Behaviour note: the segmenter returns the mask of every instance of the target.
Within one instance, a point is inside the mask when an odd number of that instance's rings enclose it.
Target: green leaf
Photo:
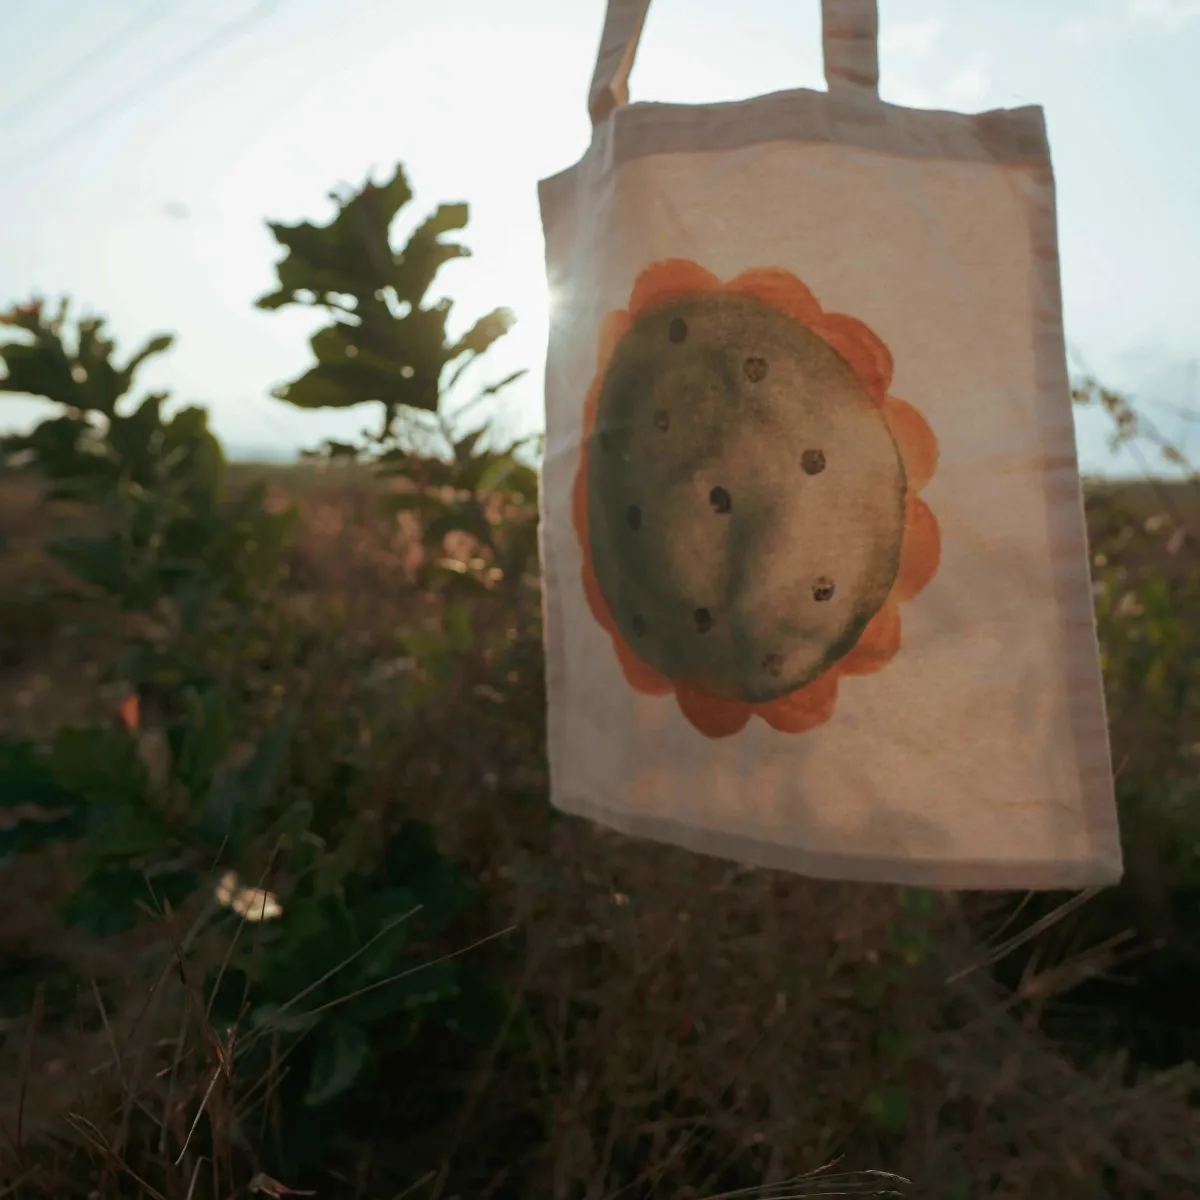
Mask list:
[[[874,1091],[868,1096],[865,1107],[866,1113],[883,1132],[891,1136],[899,1136],[903,1134],[907,1125],[908,1115],[908,1097],[906,1088],[899,1085],[887,1085]]]
[[[338,314],[337,320],[311,338],[317,364],[300,378],[275,390],[276,397],[303,408],[346,408],[369,402],[383,406],[383,440],[391,439],[400,411],[438,412],[446,367],[458,363],[444,390],[452,388],[461,371],[510,329],[515,318],[502,308],[482,318],[462,337],[448,345],[446,327],[451,304],[445,298],[429,304],[427,298],[442,265],[470,254],[466,247],[445,238],[468,223],[466,204],[443,204],[415,229],[399,254],[392,249],[389,230],[397,212],[413,198],[402,167],[398,165],[391,181],[381,186],[369,181],[355,193],[337,198],[340,210],[328,224],[270,225],[272,232],[287,253],[277,267],[280,287],[257,301],[261,309],[277,309],[292,303],[322,306]],[[484,392],[498,391],[519,376],[518,372]]]
[[[357,1081],[367,1060],[371,1045],[362,1027],[344,1020],[335,1018],[322,1031],[313,1063],[304,1103],[307,1107],[321,1107],[345,1092]]]
[[[482,483],[499,463],[508,467],[499,483],[516,474],[518,466],[507,451],[486,450],[476,450],[460,462],[458,476],[457,487],[474,492],[477,497],[482,498],[487,494]]]
[[[308,409],[352,407],[366,402],[377,402],[395,406],[404,405],[433,412],[437,406],[437,386],[429,380],[415,377],[408,379],[349,361],[341,364],[320,363],[292,383],[276,389],[274,396],[296,406]]]
[[[28,455],[34,467],[49,480],[73,482],[77,485],[100,478],[113,479],[112,467],[101,454],[98,446],[95,427],[87,417],[76,415],[65,415],[46,419],[34,427],[29,433],[6,438],[0,448],[4,457]]]
[[[909,966],[917,966],[926,956],[928,951],[929,937],[926,931],[918,929],[908,929],[898,926],[893,926],[890,931],[890,940],[894,948]]]
[[[481,439],[488,432],[485,426],[469,432],[453,445],[454,456],[460,466],[469,463],[477,454],[477,447]]]
[[[46,552],[77,579],[120,599],[131,596],[132,583],[120,542],[115,536],[101,537],[69,536],[49,540],[45,546]]]
[[[470,211],[465,203],[440,205],[413,233],[397,258],[391,281],[399,299],[416,307],[421,305],[438,272],[443,265],[457,258],[469,256],[469,251],[464,246],[440,240],[445,234],[466,228]]]
[[[347,902],[362,945],[371,944],[356,960],[356,969],[359,980],[364,983],[383,978],[396,970],[400,952],[410,939],[419,907],[416,895],[411,889],[380,885],[374,875],[357,874],[346,880]]]
[[[432,829],[426,822],[408,820],[397,831],[387,846],[381,866],[382,875],[388,884],[403,887],[414,894],[421,906],[420,923],[423,929],[432,933],[439,932],[475,898],[475,891],[452,860],[441,854]]]
[[[10,855],[29,853],[81,836],[87,825],[87,807],[83,798],[60,784],[54,777],[52,761],[31,742],[0,742],[0,811],[9,810],[8,818],[0,832],[0,860]],[[12,810],[17,810],[19,815],[13,821]]]
[[[30,804],[52,807],[79,803],[80,798],[73,792],[63,787],[55,780],[52,759],[36,743],[29,741],[0,741],[0,809]]]
[[[172,339],[165,334],[154,338],[120,370],[113,364],[114,342],[103,334],[103,321],[94,317],[77,320],[73,348],[69,347],[62,336],[68,307],[64,299],[56,318],[47,321],[43,318],[40,304],[27,306],[19,320],[12,323],[30,335],[29,340],[0,345],[0,356],[6,364],[6,377],[0,380],[0,391],[40,396],[74,410],[98,412],[112,419],[118,402],[131,388],[137,371],[147,358],[168,348]]]
[[[446,635],[452,649],[459,653],[467,653],[475,645],[475,633],[472,625],[470,611],[464,603],[458,603],[448,606],[444,618]]]
[[[423,535],[424,544],[428,547],[438,547],[448,535],[458,532],[466,533],[486,547],[492,541],[492,525],[478,500],[470,498],[455,504],[446,506],[445,510],[426,525]]]
[[[490,462],[480,476],[476,486],[477,495],[485,497],[501,486],[514,472],[516,465],[510,456],[502,455]]]
[[[484,387],[479,394],[479,398],[491,397],[508,388],[528,374],[528,369],[523,368],[514,371],[497,381]]]
[[[220,443],[208,426],[208,413],[198,406],[189,406],[178,411],[163,428],[160,455],[160,468],[164,481],[178,486],[192,511],[192,518],[211,512],[224,478],[226,462]]]
[[[384,865],[388,877],[400,880],[423,879],[431,868],[440,865],[442,859],[432,827],[426,821],[408,820],[401,825],[391,840],[385,853]]]
[[[59,915],[66,925],[99,938],[112,936],[131,929],[144,915],[139,902],[154,911],[166,900],[176,908],[197,888],[199,880],[193,871],[180,868],[164,869],[148,878],[139,870],[128,867],[114,867],[93,872],[59,907]]]
[[[248,1020],[252,1029],[268,1028],[283,1034],[297,1035],[307,1033],[319,1024],[321,1017],[304,1010],[297,1005],[287,1009],[280,1003],[268,1002],[259,1005],[250,1011]]]
[[[174,342],[173,334],[160,334],[151,338],[142,349],[135,353],[120,372],[118,378],[119,394],[124,395],[130,390],[136,373],[148,359],[163,353],[170,349]]]
[[[252,757],[242,768],[218,778],[207,795],[200,800],[197,831],[206,844],[216,848],[227,842],[238,848],[244,835],[254,827],[256,818],[264,803],[275,791],[281,774],[288,761],[295,732],[295,722],[286,717],[276,722],[260,740]]]
[[[374,1027],[382,1022],[386,1028],[380,1036],[386,1036],[393,1022],[404,1015],[423,1020],[432,1015],[440,1015],[443,1007],[454,1002],[460,991],[458,963],[446,961],[422,962],[411,960],[395,964],[390,981],[382,981],[347,1002],[347,1015],[363,1026]],[[403,1045],[413,1027],[402,1024],[405,1034],[399,1042]]]
[[[336,296],[369,296],[392,283],[396,264],[389,240],[390,227],[397,214],[413,197],[402,167],[398,165],[391,179],[382,185],[369,181],[355,193],[340,201],[338,214],[324,227],[306,221],[293,226],[273,223],[268,226],[287,254],[277,267],[280,286],[277,291],[257,301],[259,308],[276,309],[291,303],[303,303],[299,293],[310,292],[317,304]]]
[[[185,901],[199,889],[202,881],[200,875],[193,869],[173,864],[160,864],[149,868],[144,873],[150,906],[155,911],[163,911],[166,904],[177,910]]]
[[[80,384],[72,375],[72,360],[57,333],[39,322],[24,325],[33,335],[32,341],[10,342],[0,345],[0,356],[6,367],[5,375],[0,380],[0,392],[28,395],[43,398],[70,408],[83,410],[88,407]]]
[[[882,1002],[888,990],[888,983],[879,971],[864,969],[858,975],[855,985],[855,999],[861,1007],[869,1011],[876,1009]]]
[[[79,837],[85,832],[87,825],[85,811],[80,808],[75,808],[45,817],[20,819],[5,829],[0,830],[0,861],[12,855],[32,853]]]
[[[899,1064],[905,1062],[911,1056],[912,1050],[910,1038],[896,1030],[884,1029],[879,1033],[879,1042],[880,1050],[889,1058]]]
[[[934,893],[926,889],[904,888],[901,891],[901,903],[906,910],[921,915],[928,915],[933,911],[935,903]]]
[[[277,311],[297,301],[292,289],[280,288],[273,292],[264,294],[256,299],[255,307],[264,311]],[[280,235],[276,230],[286,228],[282,226],[268,225],[278,240]]]
[[[153,395],[146,398],[135,411],[127,416],[114,415],[109,424],[106,441],[128,477],[143,486],[153,486],[159,459],[159,446],[163,424],[161,413],[164,396]]]
[[[268,953],[263,957],[259,968],[262,998],[285,1002],[306,989],[316,980],[339,967],[329,980],[307,998],[304,1008],[314,1008],[345,993],[350,969],[339,969],[356,947],[357,931],[338,896],[297,897],[293,894],[288,900],[283,917],[267,926],[277,938]]]
[[[511,493],[515,492],[523,496],[536,494],[537,474],[517,460],[509,449],[489,457],[482,465],[474,486],[475,493],[482,498],[502,488]]]
[[[97,805],[125,806],[143,803],[148,796],[149,780],[134,738],[122,729],[63,727],[56,734],[52,747],[51,758],[55,780],[62,787]]]
[[[458,964],[456,993],[444,997],[437,1007],[437,1017],[445,1026],[479,1044],[489,1043],[496,1035],[503,1023],[508,1007],[505,997],[491,972],[480,966],[466,962]]]
[[[536,470],[517,461],[513,472],[506,481],[506,491],[510,496],[527,503],[533,503],[537,501],[539,486],[539,476]]]
[[[464,564],[447,561],[428,564],[425,568],[425,577],[431,587],[440,586],[449,596],[475,599],[489,596],[491,588]],[[473,635],[469,634],[469,621],[467,634],[456,632],[453,637],[459,647],[468,647],[474,644]],[[463,606],[457,605],[455,611],[467,612]]]
[[[171,852],[171,832],[162,813],[157,811],[125,804],[92,805],[87,835],[78,848],[76,863],[91,868],[113,862],[163,857]]]
[[[232,734],[232,720],[225,697],[217,687],[206,687],[185,693],[185,716],[168,729],[168,740],[171,748],[172,774],[187,789],[193,813],[202,813],[218,770],[228,753]]]
[[[497,341],[511,330],[515,323],[515,315],[507,308],[499,308],[481,318],[456,342],[448,348],[446,358],[450,363],[464,354],[468,354],[473,358],[482,355]]]
[[[72,376],[78,387],[80,407],[97,411],[110,417],[114,414],[117,402],[122,394],[117,371],[111,360],[115,344],[102,335],[103,321],[97,317],[78,320],[76,338],[77,348],[72,367]]]

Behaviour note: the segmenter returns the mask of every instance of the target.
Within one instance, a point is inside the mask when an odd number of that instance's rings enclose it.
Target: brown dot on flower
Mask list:
[[[662,432],[666,432],[670,426],[670,414],[665,410],[657,410],[654,415],[653,421],[655,428]]]
[[[812,590],[814,600],[821,602],[828,601],[833,597],[835,590],[835,585],[833,581],[827,577],[822,576],[815,581]]]
[[[715,512],[723,515],[731,512],[732,500],[729,492],[724,487],[714,486],[709,493],[709,500]]]
[[[818,474],[824,470],[826,465],[825,453],[819,449],[805,450],[801,458],[801,464],[804,471],[810,476]]]
[[[679,317],[672,319],[669,325],[668,334],[670,341],[677,344],[683,343],[686,339],[688,331],[688,327],[686,321]]]
[[[612,449],[612,436],[608,430],[601,430],[598,436],[598,442],[601,453],[608,454]]]
[[[767,364],[766,360],[760,357],[748,357],[744,363],[744,371],[747,377],[751,382],[756,383],[764,379],[767,373]]]
[[[636,532],[641,527],[642,514],[640,508],[635,505],[628,508],[626,516],[628,525],[631,530]]]
[[[640,637],[646,633],[647,627],[645,620],[640,614],[634,614],[632,618],[632,627],[635,634]]]
[[[783,656],[776,653],[770,653],[764,658],[762,664],[763,670],[773,677],[777,678],[782,675],[784,663]]]
[[[695,611],[694,616],[697,631],[701,633],[706,633],[712,628],[713,620],[711,612],[708,609],[700,608]]]

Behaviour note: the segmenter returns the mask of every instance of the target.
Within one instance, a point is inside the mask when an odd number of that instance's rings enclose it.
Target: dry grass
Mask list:
[[[1096,948],[1006,994],[986,970],[989,952],[953,895],[921,919],[903,909],[896,890],[812,882],[627,840],[573,819],[548,817],[538,737],[514,738],[511,714],[501,720],[474,701],[469,671],[439,706],[397,725],[375,747],[370,808],[426,817],[487,892],[487,904],[456,944],[512,927],[515,932],[475,952],[506,978],[513,1001],[504,1039],[480,1054],[434,1038],[355,1107],[356,1136],[333,1162],[285,1184],[326,1197],[686,1198],[754,1188],[760,1196],[902,1195],[927,1200],[1027,1197],[1180,1199],[1200,1195],[1200,1113],[1189,1105],[1190,1074],[1139,1078],[1117,1057],[1070,1058],[1038,1031],[1038,1015],[1047,1000],[1114,961],[1121,948]],[[286,1063],[243,1095],[222,1070],[223,1034],[207,1026],[195,982],[222,947],[187,937],[195,912],[180,913],[103,948],[67,937],[51,918],[48,904],[71,885],[58,856],[0,870],[0,964],[44,955],[79,984],[77,1003],[41,992],[27,1015],[0,1025],[0,1197],[282,1195],[274,1182],[256,1174],[255,1149],[271,1136],[269,1098]],[[358,477],[268,470],[275,487],[303,501],[303,534],[293,559],[288,604],[322,608],[331,629],[325,708],[357,714],[379,742],[380,724],[355,685],[359,664],[396,655],[397,623],[421,620],[431,601],[411,588],[412,546],[380,533]],[[36,550],[46,521],[11,487],[0,499],[7,571],[0,583],[0,731],[34,733],[110,711],[100,681],[103,644],[67,606],[29,601],[29,587],[51,579]],[[914,966],[895,953],[893,931],[924,921],[930,951]],[[139,978],[128,964],[157,948],[159,960]],[[903,1097],[903,1127],[887,1128]]]

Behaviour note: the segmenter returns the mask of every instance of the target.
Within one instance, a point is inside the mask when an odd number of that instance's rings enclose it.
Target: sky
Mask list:
[[[327,220],[332,189],[384,177],[401,160],[418,195],[396,229],[401,236],[439,202],[465,200],[472,208],[465,240],[474,256],[446,267],[435,286],[455,301],[453,332],[500,304],[516,311],[519,325],[486,359],[489,378],[526,366],[529,376],[497,401],[497,414],[514,436],[539,430],[548,305],[535,184],[578,160],[590,137],[585,100],[603,13],[603,0],[42,0],[0,0],[0,303],[66,294],[87,311],[106,317],[125,354],[158,330],[178,333],[176,347],[141,375],[142,389],[170,388],[178,401],[203,403],[233,455],[285,458],[328,437],[349,438],[372,420],[371,412],[298,412],[269,396],[272,388],[301,374],[311,362],[306,338],[323,322],[311,312],[257,313],[253,299],[273,288],[278,249],[264,221]],[[896,104],[971,111],[1041,103],[1046,111],[1057,180],[1066,331],[1073,360],[1111,386],[1131,392],[1162,431],[1200,458],[1200,86],[1200,0],[880,0],[882,97]],[[822,84],[818,0],[654,0],[631,85],[633,99],[702,103]],[[1102,415],[1077,414],[1081,461],[1088,472],[1127,473],[1139,464],[1110,452]],[[43,412],[36,403],[0,395],[0,429],[21,428]]]

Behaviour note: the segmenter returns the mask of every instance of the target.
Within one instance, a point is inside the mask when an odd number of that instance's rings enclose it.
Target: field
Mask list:
[[[101,321],[32,299],[0,314],[0,391],[49,399],[55,414],[0,448],[0,1200],[132,1196],[157,1200],[303,1195],[387,1200],[676,1200],[724,1197],[905,1196],[927,1200],[1190,1200],[1200,1193],[1200,520],[1196,486],[1094,484],[1087,492],[1093,580],[1126,861],[1122,886],[1086,895],[988,896],[818,883],[625,839],[552,811],[547,794],[535,471],[474,409],[520,376],[490,382],[464,403],[466,372],[513,324],[499,309],[452,338],[434,282],[441,265],[464,255],[465,204],[440,205],[396,250],[391,226],[413,195],[400,166],[388,180],[339,195],[329,223],[272,224],[280,286],[256,306],[317,308],[329,322],[311,337],[313,363],[276,397],[300,408],[373,409],[375,428],[290,468],[229,467],[204,410],[136,392],[136,370],[172,344],[163,334],[120,361]],[[1121,396],[1081,380],[1074,401],[1107,410],[1116,435],[1186,465]]]
[[[257,714],[288,709],[297,723],[279,809],[325,812],[325,848],[360,862],[406,821],[426,822],[475,899],[413,947],[436,981],[414,995],[404,1038],[376,1035],[365,1050],[338,1024],[323,1083],[355,1067],[333,1106],[288,1101],[288,1073],[299,1060],[279,1021],[271,1054],[243,1056],[205,987],[237,938],[270,957],[272,929],[286,929],[295,879],[270,855],[247,858],[285,908],[280,918],[232,927],[204,920],[225,865],[213,858],[208,887],[129,929],[99,934],[57,915],[80,885],[68,843],[0,860],[0,1196],[241,1196],[247,1194],[433,1198],[638,1197],[900,1195],[929,1200],[1200,1196],[1200,1083],[1190,1062],[1200,1056],[1195,758],[1200,732],[1192,683],[1200,608],[1191,605],[1197,509],[1184,490],[1097,484],[1088,499],[1130,870],[1127,884],[1095,898],[938,895],[807,881],[623,839],[548,809],[536,574],[505,590],[455,591],[453,564],[434,577],[416,517],[379,518],[380,482],[354,468],[234,468],[226,489],[264,482],[270,511],[297,504],[299,520],[263,621],[223,660],[224,682]],[[114,613],[58,594],[64,575],[42,552],[48,536],[90,527],[89,510],[39,505],[37,482],[17,473],[0,479],[0,737],[40,740],[65,727],[119,726],[121,644],[146,613]],[[486,982],[472,1020],[434,1004],[441,966],[460,964]],[[152,764],[172,715],[146,686],[135,731],[143,760]],[[237,730],[228,756],[245,758],[261,734],[253,725]],[[468,549],[449,537],[445,555],[469,574]]]

